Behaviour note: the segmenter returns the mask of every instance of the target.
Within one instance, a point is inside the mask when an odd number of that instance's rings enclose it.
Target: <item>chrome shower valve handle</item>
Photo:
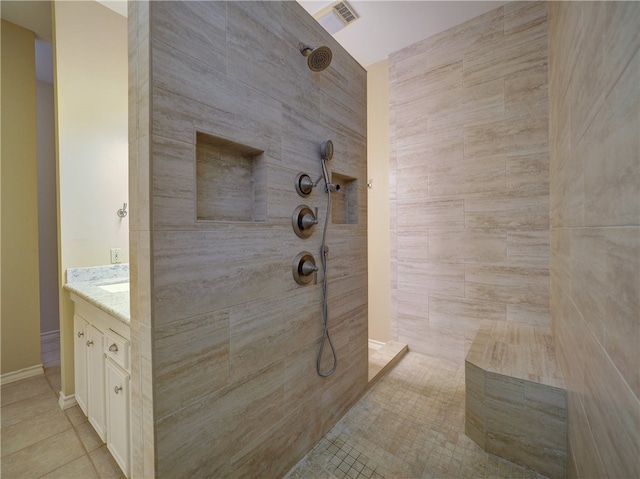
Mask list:
[[[318,222],[318,211],[316,207],[315,212],[307,205],[301,205],[297,207],[292,216],[292,226],[297,236],[304,239],[310,237],[313,232],[313,228]]]

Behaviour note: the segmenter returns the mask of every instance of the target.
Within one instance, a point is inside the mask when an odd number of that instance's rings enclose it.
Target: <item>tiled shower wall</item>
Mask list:
[[[549,9],[549,29],[551,189],[551,301],[552,325],[568,392],[568,477],[640,477],[640,147],[640,2],[553,2]]]
[[[549,178],[546,2],[514,2],[390,55],[392,294],[392,336],[416,351],[461,362],[481,320],[510,321],[549,326]]]
[[[138,348],[134,353],[134,445],[145,444],[146,449],[134,451],[134,467],[161,477],[276,477],[285,473],[326,433],[363,392],[367,382],[366,164],[366,73],[296,2],[132,2],[129,24],[137,38],[132,45],[131,107],[138,112],[132,144],[132,190],[136,190],[138,213],[132,213],[132,270],[140,289],[132,291],[133,328]],[[319,185],[307,199],[299,197],[294,187],[296,174],[306,171],[315,181],[321,174],[319,147],[324,139],[332,139],[336,153],[328,165],[333,174],[351,180],[347,224],[329,224],[329,307],[332,339],[337,351],[338,368],[329,379],[316,375],[316,356],[322,331],[321,273],[316,284],[298,286],[292,277],[292,261],[303,249],[312,253],[318,263],[327,196]],[[195,174],[212,170],[196,163],[196,132],[235,143],[260,156],[260,165],[251,174],[244,158],[242,175],[263,175],[267,195],[256,199],[260,213],[241,221],[215,221],[215,212],[198,221],[199,188],[207,182]],[[298,239],[291,226],[293,210],[301,204],[319,208],[319,223],[310,239]],[[299,50],[300,42],[314,46],[327,44],[333,49],[333,62],[324,72],[312,73]],[[202,156],[220,164],[219,174],[236,175],[232,160],[216,158],[215,148]],[[213,193],[214,201],[245,201],[241,196]],[[330,358],[325,354],[323,369],[330,369]],[[230,183],[242,180],[229,175]]]

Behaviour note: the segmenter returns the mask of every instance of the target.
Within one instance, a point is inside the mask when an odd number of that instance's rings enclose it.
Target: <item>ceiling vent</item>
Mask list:
[[[329,33],[333,35],[355,21],[359,18],[351,6],[345,1],[338,1],[317,13],[314,17]]]
[[[341,1],[332,6],[336,12],[343,20],[347,25],[354,21],[358,19],[358,17],[354,11],[347,2]]]

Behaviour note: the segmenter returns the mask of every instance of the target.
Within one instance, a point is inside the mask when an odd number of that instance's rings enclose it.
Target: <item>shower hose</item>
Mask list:
[[[331,186],[326,166],[326,161],[321,160],[325,185],[325,189],[327,193],[327,207],[323,229],[321,249],[320,253],[321,257],[323,276],[322,284],[323,300],[323,334],[320,347],[317,358],[316,370],[318,375],[322,377],[327,377],[333,374],[337,367],[337,357],[335,349],[329,334],[328,291],[328,286],[327,273],[328,267],[327,263],[328,255],[328,249],[326,245],[326,237],[327,227],[331,210]],[[333,367],[328,371],[324,373],[321,369],[321,363],[324,346],[328,342],[333,358]]]

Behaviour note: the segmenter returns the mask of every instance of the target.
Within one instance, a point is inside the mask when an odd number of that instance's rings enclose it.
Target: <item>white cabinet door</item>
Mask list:
[[[101,439],[105,441],[106,436],[105,431],[105,391],[104,372],[105,364],[103,348],[103,333],[93,326],[89,324],[86,334],[87,366],[88,406],[88,418]]]
[[[129,409],[130,403],[129,382],[130,376],[110,359],[108,358],[106,362],[107,428],[107,446],[112,455],[121,468],[126,477],[130,477],[129,471],[130,463],[130,420]]]
[[[76,401],[86,416],[88,414],[87,407],[87,363],[86,331],[89,323],[80,316],[76,314],[74,317],[74,367],[75,389],[75,397]]]

